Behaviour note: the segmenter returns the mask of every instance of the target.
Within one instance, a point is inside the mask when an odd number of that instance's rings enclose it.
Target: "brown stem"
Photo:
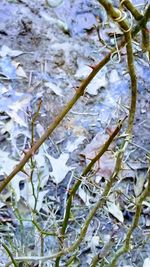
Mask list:
[[[62,226],[61,233],[62,239],[61,237],[61,242],[63,245],[64,239],[64,235],[66,231],[67,225],[68,227],[68,223],[70,216],[70,212],[73,199],[74,196],[79,187],[82,182],[83,177],[87,175],[94,165],[107,150],[109,146],[112,142],[116,136],[119,132],[122,126],[123,121],[120,121],[118,125],[108,139],[104,144],[98,153],[91,161],[88,165],[83,171],[81,175],[79,180],[76,182],[71,190],[67,203],[65,215]],[[90,222],[96,211],[97,207],[97,205],[96,204],[96,209],[92,209],[92,210],[90,213],[88,222],[85,225],[82,229],[80,237],[75,243],[74,245],[77,246],[82,240],[86,232],[88,226]],[[55,267],[57,267],[59,266],[60,256],[56,259]],[[104,198],[102,201],[104,200],[105,202]],[[101,204],[101,199],[100,202]],[[93,210],[93,214],[92,212]]]
[[[126,253],[130,250],[130,246],[131,238],[133,232],[136,228],[138,226],[141,213],[143,201],[150,195],[150,170],[149,168],[148,175],[148,182],[147,186],[143,192],[137,200],[136,203],[136,209],[134,217],[132,224],[127,233],[124,244],[116,253],[109,266],[110,267],[116,267],[117,262],[120,256]]]
[[[137,90],[137,81],[136,74],[134,66],[134,59],[132,46],[132,42],[131,31],[124,33],[127,44],[126,47],[127,53],[128,69],[130,77],[131,83],[131,101],[129,113],[129,120],[128,125],[127,134],[129,134],[129,139],[132,133],[133,126],[136,109]]]
[[[142,16],[141,14],[138,10],[132,3],[130,0],[126,0],[120,5],[122,6],[123,5],[130,11],[133,16],[137,21],[142,19],[143,18],[143,14]],[[122,0],[119,1],[122,2]]]
[[[148,28],[144,27],[142,30],[142,48],[143,52],[150,51],[150,36]],[[122,5],[123,5],[130,11],[134,18],[138,21],[142,19],[143,17],[136,7],[134,7],[134,6],[131,2],[130,0],[125,0]],[[121,3],[121,0],[120,1]]]
[[[77,101],[84,93],[85,90],[87,86],[96,75],[103,66],[110,60],[111,54],[115,52],[114,48],[112,51],[108,53],[102,61],[96,65],[87,78],[83,81],[81,85],[77,90],[76,94],[74,96],[70,101],[64,108],[60,114],[56,117],[54,121],[48,128],[41,137],[25,155],[19,163],[14,169],[5,179],[0,185],[0,192],[4,191],[3,190],[16,174],[22,170],[24,166],[27,162],[35,153],[39,148],[45,141],[59,124],[65,116]],[[132,33],[132,37],[136,35],[141,29],[141,28],[145,26],[150,16],[150,5],[149,5],[144,15],[144,18],[140,20],[139,24],[133,29]],[[118,46],[120,48],[119,49],[123,47],[126,43],[127,42],[123,39]],[[102,1],[98,0],[101,4],[101,2],[105,3],[105,1],[104,0]],[[110,8],[113,8],[112,4]],[[109,8],[110,3],[107,7]],[[115,13],[118,17],[118,12],[117,14]]]

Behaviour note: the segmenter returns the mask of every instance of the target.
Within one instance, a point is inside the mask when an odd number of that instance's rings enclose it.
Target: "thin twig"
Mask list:
[[[130,0],[126,0],[124,1],[120,0],[120,2],[122,2],[121,6],[123,5],[130,11],[134,18],[138,21],[142,19],[143,17],[143,16],[139,11],[132,3]],[[150,51],[150,37],[148,28],[144,27],[142,30],[142,48],[144,52],[146,51]]]
[[[34,172],[36,166],[36,162],[34,161],[33,156],[31,156],[30,161],[30,171],[31,169],[30,175],[30,179],[32,190],[33,195],[34,199],[34,206],[33,211],[36,211],[37,202],[38,198],[38,189],[36,194],[35,189],[33,178]],[[37,109],[35,113],[34,113],[32,118],[31,121],[31,146],[32,148],[34,144],[35,132],[35,124],[40,112],[41,107],[42,103],[42,99],[39,99],[37,105]]]
[[[109,146],[112,142],[116,136],[119,132],[122,126],[124,120],[122,121],[120,121],[118,125],[108,139],[104,144],[100,150],[97,154],[91,161],[88,165],[83,171],[80,177],[83,177],[87,175],[91,170],[94,165],[107,150]],[[68,223],[70,216],[70,212],[73,199],[75,194],[79,187],[82,182],[82,178],[75,183],[70,192],[70,194],[68,199],[66,208],[65,215],[61,231],[62,239],[62,245],[64,241],[63,235],[64,237],[65,233]],[[98,203],[98,207],[96,204],[96,207],[92,209],[92,210],[89,215],[88,218],[85,223],[84,226],[81,231],[80,236],[77,241],[73,244],[74,249],[78,246],[83,239],[85,235],[90,222],[97,210],[99,206],[99,201]],[[56,260],[56,262],[55,267],[58,267],[59,265],[60,258],[59,256]],[[102,195],[102,199],[106,197],[106,195]],[[100,202],[101,204],[101,199]]]
[[[11,259],[11,263],[16,267],[18,267],[18,265],[11,252],[5,243],[1,242],[1,244],[6,251],[9,256]]]
[[[101,259],[103,263],[104,258],[110,253],[110,249],[112,248],[114,241],[113,234],[112,234],[109,239],[106,243],[102,249],[98,254],[94,256],[90,265],[90,267],[96,267],[99,261],[100,263]]]
[[[120,0],[120,7],[121,9],[123,5],[130,11],[133,16],[137,21],[142,19],[143,17],[143,16],[139,11],[132,3],[130,0],[123,0],[125,1]]]
[[[107,54],[103,60],[96,65],[86,79],[82,82],[80,87],[78,88],[77,89],[75,94],[73,97],[55,119],[53,123],[49,125],[48,129],[47,129],[41,137],[25,155],[20,161],[19,163],[14,169],[5,179],[0,185],[0,192],[2,192],[7,185],[17,173],[21,171],[27,162],[36,152],[39,148],[46,140],[55,129],[60,123],[66,115],[78,100],[84,93],[85,90],[87,86],[96,75],[103,67],[107,63],[109,62],[112,52],[113,54],[116,50],[117,49],[112,49],[112,51]],[[143,26],[144,28],[150,16],[150,5],[149,5],[144,15],[144,16],[134,28],[132,32],[132,37],[133,37],[140,31]],[[125,39],[122,39],[118,46],[120,50],[126,43]]]
[[[78,100],[84,93],[85,90],[87,86],[96,75],[103,66],[109,61],[111,54],[112,53],[108,53],[106,57],[100,62],[96,65],[88,76],[82,83],[80,87],[76,89],[76,92],[74,96],[73,97],[63,109],[56,117],[54,121],[50,124],[48,128],[37,142],[35,143],[34,144],[31,149],[29,149],[19,163],[14,169],[5,179],[0,185],[0,192],[4,191],[3,190],[16,174],[22,170],[24,166],[27,162],[36,152],[39,148],[46,140],[54,130],[60,123],[66,115],[75,104]]]
[[[127,134],[129,134],[129,137],[132,133],[132,131],[134,120],[136,108],[137,90],[137,81],[136,74],[134,66],[134,59],[132,45],[132,41],[131,32],[129,31],[124,33],[127,43],[126,47],[127,53],[128,69],[130,77],[131,83],[131,102],[129,112],[129,118]]]
[[[84,226],[83,226],[81,231],[80,236],[74,244],[69,248],[64,249],[64,250],[52,255],[40,257],[29,256],[19,257],[15,257],[14,260],[19,262],[22,261],[48,261],[48,260],[56,258],[69,253],[70,252],[75,251],[76,248],[81,241],[84,237],[86,233],[87,228],[91,219],[98,209],[99,208],[103,206],[106,200],[106,196],[107,196],[109,191],[112,186],[112,184],[118,173],[120,169],[120,167],[122,160],[122,151],[119,151],[117,159],[116,167],[114,173],[111,177],[109,182],[108,182],[101,199],[99,201],[94,207],[91,211],[86,220]],[[126,246],[129,246],[130,241],[133,230],[137,227],[141,211],[142,204],[146,197],[149,196],[150,192],[150,170],[149,168],[148,177],[148,184],[146,188],[142,194],[137,200],[137,205],[136,212],[135,214],[133,223],[127,234],[126,240],[125,243],[125,249],[124,247],[120,250],[118,251],[113,260],[114,261],[115,259],[115,263],[120,256],[127,251]],[[8,266],[12,263],[10,262],[11,263],[7,263],[7,267]],[[115,265],[110,265],[110,267],[115,267]]]
[[[35,220],[32,220],[32,222],[40,233],[41,234],[47,236],[57,236],[56,232],[52,232],[44,230],[43,230]]]
[[[116,178],[121,166],[123,151],[125,147],[123,147],[123,149],[119,151],[118,150],[118,155],[116,163],[116,167],[114,172],[110,179],[110,181],[108,182],[101,199],[99,201],[94,207],[88,217],[77,241],[71,247],[52,255],[43,257],[20,257],[15,259],[15,260],[19,261],[23,260],[36,261],[42,260],[40,261],[46,261],[50,259],[56,258],[62,255],[64,255],[72,251],[74,251],[83,239],[85,235],[89,224],[91,220],[96,212],[98,208],[103,207],[104,203],[105,205],[106,198],[112,186],[112,185]],[[149,16],[147,10],[146,17],[140,21],[140,22],[135,28],[133,35],[139,31],[141,26],[145,25]],[[122,41],[122,45],[124,45],[126,41]]]
[[[134,217],[132,224],[127,233],[124,244],[115,254],[115,255],[110,264],[109,267],[115,267],[119,257],[123,254],[128,252],[130,249],[131,237],[133,232],[137,226],[138,226],[141,213],[143,201],[147,198],[146,197],[150,195],[150,170],[149,168],[148,175],[148,182],[147,186],[139,198],[137,198],[136,205],[136,209]]]

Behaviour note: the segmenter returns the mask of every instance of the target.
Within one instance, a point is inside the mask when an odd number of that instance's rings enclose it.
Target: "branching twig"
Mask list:
[[[110,17],[111,18],[116,22],[119,24],[120,28],[124,30],[124,31],[128,31],[129,29],[128,21],[123,17],[122,12],[118,9],[113,7],[113,6],[109,1],[103,0],[98,0],[98,1],[105,9],[107,13]]]
[[[134,66],[134,59],[132,45],[131,33],[130,31],[123,33],[125,34],[125,38],[127,42],[126,48],[127,52],[128,69],[130,77],[131,83],[131,101],[129,113],[129,118],[127,134],[129,134],[129,139],[132,133],[133,126],[135,114],[136,108],[137,90],[137,83],[136,74]]]
[[[84,93],[85,90],[87,86],[96,75],[110,59],[111,55],[117,50],[113,49],[112,50],[112,51],[107,54],[103,60],[96,65],[88,76],[82,83],[80,87],[76,90],[76,94],[74,96],[64,108],[61,113],[57,116],[52,124],[50,124],[48,128],[41,137],[26,154],[20,161],[19,163],[14,169],[5,179],[0,185],[0,192],[4,191],[3,190],[16,174],[22,170],[24,166],[27,162],[35,153],[39,148],[46,140],[50,135],[63,119],[70,110],[78,100]],[[145,26],[150,16],[150,5],[149,5],[144,15],[143,19],[141,19],[132,32],[132,37],[136,35],[141,29],[141,28]],[[118,46],[120,48],[119,49],[123,47],[126,43],[127,42],[123,39]]]
[[[139,11],[132,3],[130,0],[123,0],[125,1],[120,0],[120,7],[121,9],[123,5],[130,11],[133,16],[137,21],[142,19],[143,17],[143,16]]]
[[[126,0],[124,1],[120,0],[120,2],[122,2],[121,6],[123,5],[130,11],[134,18],[138,21],[144,18],[143,17],[143,16],[139,11],[132,3],[130,0]],[[150,51],[150,36],[148,28],[144,27],[145,28],[141,29],[142,33],[142,48],[144,52],[146,51]]]
[[[6,251],[9,256],[11,259],[11,263],[16,267],[18,267],[18,265],[12,254],[12,253],[9,249],[5,243],[1,242],[1,244]]]
[[[137,85],[136,78],[133,61],[133,56],[131,39],[131,35],[130,30],[126,22],[123,23],[124,19],[123,22],[121,19],[120,23],[121,27],[125,29],[125,37],[127,44],[128,66],[131,79],[131,105],[129,115],[129,119],[127,133],[130,136],[132,132],[133,125],[136,107],[136,99]],[[102,202],[101,199],[100,199],[92,211],[89,215],[81,231],[80,238],[76,241],[74,245],[74,249],[76,248],[83,238],[84,237],[87,230],[89,224],[96,212],[100,206],[104,205],[106,198],[107,195],[110,190],[112,185],[115,180],[116,176],[120,170],[123,152],[126,147],[128,140],[126,140],[123,147],[124,147],[123,151],[119,154],[117,165],[117,171],[114,176],[112,176],[109,182],[108,182],[104,192],[104,195],[102,195]],[[61,233],[63,236],[67,227],[70,214],[72,199],[79,186],[81,183],[80,179],[74,186],[69,197],[66,210],[66,213],[63,224]],[[107,5],[106,1],[102,1],[104,5],[104,7],[108,8],[110,8],[105,10],[109,13],[111,8],[112,13],[113,13],[112,17],[115,17],[115,20],[117,15],[115,10],[112,5]],[[83,172],[82,177],[86,175],[89,171],[93,165],[93,161],[92,160],[88,167],[88,172]],[[102,154],[98,154],[95,158],[94,164],[100,158]],[[60,258],[59,257],[56,261],[56,265],[54,266],[58,267]],[[105,149],[104,152],[106,151]]]
[[[102,61],[95,66],[89,75],[82,83],[80,87],[76,89],[76,92],[72,99],[69,102],[59,114],[55,119],[49,126],[48,128],[37,142],[33,145],[31,149],[29,149],[27,153],[25,155],[20,161],[19,163],[14,169],[5,179],[0,185],[0,192],[4,191],[3,190],[16,174],[22,170],[24,166],[28,161],[36,152],[39,148],[46,140],[50,135],[63,119],[70,110],[75,104],[78,100],[84,93],[85,90],[87,86],[96,75],[101,68],[109,61],[111,54],[110,52]]]
[[[137,226],[138,226],[141,213],[142,208],[142,204],[146,197],[150,195],[150,170],[149,168],[148,175],[148,182],[147,186],[139,198],[137,198],[136,205],[136,209],[134,217],[133,222],[127,233],[124,244],[116,253],[109,266],[110,267],[115,267],[118,259],[122,254],[126,253],[130,250],[130,246],[131,238],[133,232]]]
[[[51,259],[58,258],[71,252],[76,250],[76,249],[85,237],[88,227],[91,221],[99,208],[102,208],[106,202],[108,195],[112,187],[113,183],[114,183],[121,168],[122,158],[126,146],[125,146],[121,148],[123,149],[118,150],[117,154],[116,163],[115,169],[113,173],[108,181],[103,193],[100,199],[99,200],[90,211],[81,230],[80,234],[78,238],[71,247],[70,247],[58,252],[58,253],[52,255],[41,257],[16,257],[15,260],[18,261],[28,260],[29,261],[46,261]]]
[[[40,233],[41,235],[50,236],[57,236],[56,232],[52,232],[44,230],[43,230],[35,220],[32,220],[32,222]]]
[[[120,121],[118,125],[108,139],[104,144],[100,150],[97,154],[91,161],[88,165],[83,171],[81,175],[81,177],[83,177],[87,175],[94,165],[107,150],[109,146],[112,142],[116,136],[119,132],[122,126],[123,121]],[[65,233],[68,223],[70,216],[70,212],[73,199],[74,196],[79,187],[82,182],[82,179],[79,179],[74,185],[72,189],[71,190],[67,203],[65,215],[61,231],[62,238],[62,242],[63,244],[64,238],[63,237]],[[73,244],[75,250],[77,247],[83,239],[85,235],[90,222],[99,207],[100,204],[101,206],[101,198],[100,200],[96,205],[91,211],[86,221],[85,222],[84,227],[83,225],[80,235],[79,239]],[[60,257],[59,256],[56,260],[56,265],[54,266],[59,266]],[[105,198],[107,194],[107,192],[105,192],[104,195],[102,193],[102,201],[105,201]],[[109,190],[111,188],[110,186]]]
[[[145,28],[147,23],[150,18],[150,3],[147,8],[143,17],[134,28],[134,31],[132,31],[132,37],[136,36],[137,33],[143,28]]]
[[[119,132],[122,126],[123,121],[120,121],[118,125],[108,139],[104,144],[100,150],[97,154],[91,161],[88,165],[83,171],[81,175],[81,177],[83,177],[87,175],[91,170],[94,165],[101,157],[107,150],[109,146],[112,142],[116,136]],[[75,184],[71,190],[70,195],[68,199],[66,210],[65,218],[64,219],[62,228],[61,233],[63,236],[67,227],[68,221],[70,214],[70,209],[72,201],[72,199],[74,196],[79,187],[82,182],[82,179],[79,179]]]
[[[100,260],[104,261],[104,258],[110,253],[110,249],[112,248],[114,241],[113,235],[111,235],[108,241],[107,243],[106,241],[106,243],[100,252],[95,256],[94,257],[90,265],[90,267],[96,267],[98,263]]]
[[[82,237],[82,238],[80,237],[79,238],[71,247],[52,255],[40,257],[29,256],[19,257],[15,257],[14,260],[18,262],[23,261],[46,261],[59,257],[68,253],[75,250],[77,246],[75,245],[78,245],[82,239],[84,234],[85,234],[85,226],[88,222],[90,218],[91,221],[91,216],[93,219],[93,213],[95,214],[98,208],[102,207],[105,202],[105,200],[106,199],[102,198],[101,199],[96,205],[91,212],[86,220],[84,227],[84,229],[82,228],[80,236],[83,236]],[[150,170],[149,170],[148,184],[146,188],[142,194],[138,199],[137,203],[137,207],[133,223],[127,234],[127,240],[124,244],[128,246],[131,238],[131,235],[133,231],[137,226],[139,219],[139,218],[141,211],[142,204],[145,199],[150,193]],[[106,195],[106,197],[112,185],[112,183],[116,177],[118,172],[120,169],[120,163],[122,162],[121,157],[122,153],[120,150],[117,159],[117,161],[115,171],[110,180],[110,183],[108,183],[102,196],[103,197]],[[117,260],[122,254],[126,252],[126,248],[125,250],[124,247],[122,249],[118,251],[113,260],[115,260],[115,264]],[[114,267],[116,265],[110,265],[110,267]],[[7,264],[8,267],[11,263],[11,262]],[[92,212],[92,217],[91,215]]]
[[[30,176],[30,180],[32,188],[33,195],[34,199],[34,206],[33,211],[37,210],[36,209],[38,197],[38,192],[35,192],[34,182],[33,179],[34,171],[36,166],[36,162],[34,160],[33,156],[31,156],[30,161],[30,171],[31,169]],[[35,132],[35,124],[40,112],[41,107],[42,103],[42,99],[39,99],[37,105],[37,109],[35,113],[34,113],[32,118],[31,121],[31,148],[32,148],[34,144]]]
[[[126,132],[127,136],[122,145],[122,148],[116,152],[116,163],[114,172],[109,179],[99,200],[91,209],[86,219],[78,237],[70,247],[64,248],[57,253],[49,256],[33,257],[23,257],[13,258],[11,252],[10,253],[11,263],[6,265],[8,266],[12,263],[16,266],[16,262],[24,260],[33,261],[39,261],[43,262],[52,259],[56,258],[55,266],[58,267],[61,256],[65,255],[76,250],[83,240],[87,232],[90,223],[98,210],[104,206],[114,183],[115,183],[119,172],[120,172],[124,152],[132,134],[136,105],[137,84],[134,66],[132,46],[132,39],[141,29],[146,27],[146,24],[150,15],[150,4],[148,7],[144,15],[137,20],[140,20],[136,27],[131,31],[126,18],[122,17],[122,12],[118,9],[114,8],[110,2],[105,0],[98,0],[106,10],[109,16],[116,22],[117,22],[124,33],[124,37],[118,45],[118,49],[121,49],[127,43],[127,50],[128,68],[131,81],[131,102],[129,112],[128,128]],[[44,133],[36,143],[32,142],[32,146],[12,172],[5,179],[0,186],[0,193],[4,189],[11,180],[18,172],[22,170],[27,161],[32,158],[35,153],[59,124],[66,115],[84,93],[87,86],[92,80],[103,66],[110,60],[111,56],[116,50],[114,47],[111,52],[107,54],[103,60],[93,67],[91,72],[88,77],[84,80],[79,88],[78,87],[75,94],[73,97]],[[82,177],[84,177],[88,174],[95,163],[106,151],[116,135],[118,134],[122,125],[120,121],[115,130],[104,144],[97,155],[83,171],[79,180],[74,185],[71,190],[67,203],[65,215],[60,234],[61,244],[63,245],[65,237],[65,233],[67,228],[70,216],[70,212],[73,198],[82,181]],[[109,267],[114,267],[119,257],[124,253],[129,251],[131,238],[133,231],[138,225],[143,202],[150,192],[150,169],[149,171],[149,178],[147,187],[138,199],[135,216],[132,224],[128,231],[124,244],[121,249],[117,251]],[[47,232],[43,232],[39,226],[35,224],[35,225],[43,237]],[[98,256],[93,259],[93,264],[97,263],[99,259]],[[140,16],[134,11],[134,16]]]

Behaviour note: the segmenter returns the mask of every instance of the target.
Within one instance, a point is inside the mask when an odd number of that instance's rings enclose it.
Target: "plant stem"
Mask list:
[[[11,259],[12,264],[16,267],[18,267],[18,265],[11,252],[7,246],[6,245],[6,244],[1,242],[1,243],[3,247],[4,248]]]
[[[66,115],[75,104],[79,98],[83,95],[85,90],[87,86],[96,75],[101,68],[109,61],[111,55],[111,51],[110,53],[108,53],[102,61],[98,63],[88,76],[82,83],[80,87],[76,89],[76,92],[74,96],[73,97],[63,109],[56,117],[54,121],[50,124],[48,128],[37,142],[33,144],[32,148],[28,150],[26,154],[24,156],[20,161],[19,163],[14,169],[5,179],[0,185],[0,192],[4,191],[3,190],[11,180],[18,172],[22,170],[24,166],[27,162],[36,152],[39,148],[46,140],[54,130],[60,123]]]
[[[143,16],[138,10],[132,3],[130,0],[126,0],[120,5],[123,5],[130,11],[133,16],[137,21],[142,19],[143,17]],[[119,1],[122,2],[122,0]]]
[[[128,252],[130,250],[130,246],[131,238],[133,232],[137,226],[138,226],[141,213],[142,208],[142,204],[146,197],[150,195],[150,170],[149,168],[148,175],[148,184],[147,186],[139,198],[137,199],[136,204],[136,210],[132,224],[127,233],[124,244],[116,253],[109,266],[110,267],[115,267],[119,257],[123,254]]]
[[[127,44],[126,47],[127,53],[128,69],[130,77],[131,83],[131,102],[130,106],[129,115],[128,128],[127,133],[130,137],[132,134],[132,132],[134,120],[136,108],[137,90],[137,81],[136,74],[134,66],[134,58],[133,54],[132,43],[131,32],[129,31],[125,33],[124,33]]]
[[[98,153],[91,161],[88,165],[83,171],[80,177],[80,179],[76,182],[71,190],[67,203],[65,215],[61,231],[61,235],[62,237],[61,242],[63,245],[65,232],[68,225],[68,223],[70,216],[71,207],[74,196],[79,187],[82,182],[82,178],[86,176],[91,170],[94,165],[107,150],[109,146],[112,142],[116,136],[119,132],[122,126],[123,121],[119,122],[118,126],[115,129],[108,139],[104,144]],[[81,231],[80,237],[75,243],[75,249],[82,240],[85,235],[86,232],[89,224],[91,220],[95,214],[99,206],[99,201],[98,203],[98,207],[97,204],[95,208],[93,208],[88,217],[89,217],[88,222],[86,219],[86,222],[84,226]],[[60,258],[59,256],[56,260],[55,267],[58,267],[59,265]],[[102,194],[102,200],[104,198],[104,200],[106,196],[104,193],[104,196]],[[101,204],[101,199],[100,202]]]
[[[41,137],[25,155],[20,161],[19,163],[14,169],[5,179],[0,185],[0,192],[2,192],[7,185],[17,173],[21,171],[27,162],[35,153],[39,148],[46,140],[55,129],[60,123],[66,115],[78,100],[84,93],[87,86],[105,64],[109,62],[112,52],[113,54],[116,50],[117,49],[112,49],[112,51],[108,53],[102,61],[97,64],[86,79],[82,82],[80,87],[77,89],[76,93],[66,106],[64,108],[55,119],[53,123],[50,124],[48,128]],[[143,19],[141,19],[132,32],[132,37],[134,37],[141,29],[141,28],[145,27],[148,20],[150,16],[150,5],[149,5],[144,15]],[[118,46],[120,50],[126,43],[127,42],[123,39]]]

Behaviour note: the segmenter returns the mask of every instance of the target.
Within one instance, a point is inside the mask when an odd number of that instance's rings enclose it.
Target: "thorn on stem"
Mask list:
[[[29,151],[29,149],[25,149],[21,152],[24,152],[22,153],[26,155]]]
[[[96,67],[96,65],[88,65],[87,63],[87,66],[91,68],[93,71]]]

